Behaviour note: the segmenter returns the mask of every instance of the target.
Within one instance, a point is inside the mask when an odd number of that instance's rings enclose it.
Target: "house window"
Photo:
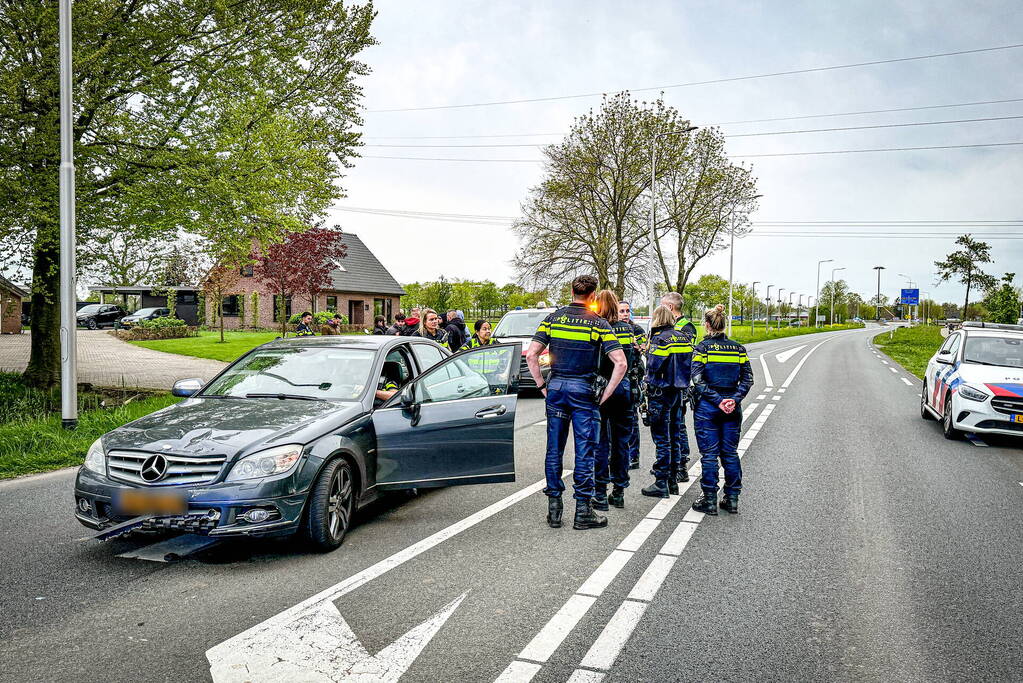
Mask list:
[[[326,307],[328,311],[337,311],[337,295],[333,296],[326,296]]]
[[[178,291],[176,297],[176,303],[180,305],[182,304],[187,305],[195,305],[197,302],[197,296],[195,292],[184,292]]]
[[[281,322],[280,311],[280,302],[281,298],[280,295],[274,295],[273,298],[273,318],[274,322]],[[284,301],[284,319],[286,320],[292,316],[292,302],[291,297],[286,297]]]
[[[384,316],[387,320],[391,320],[392,314],[392,300],[389,298],[374,298],[374,316]]]
[[[240,275],[244,277],[253,277],[254,273],[254,268],[252,264],[241,266],[240,271]]]
[[[222,307],[222,313],[223,317],[238,317],[240,309],[240,295],[228,295],[223,298]]]

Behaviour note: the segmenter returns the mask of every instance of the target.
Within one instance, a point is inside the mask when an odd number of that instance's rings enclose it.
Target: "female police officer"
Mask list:
[[[738,497],[741,490],[741,467],[737,452],[742,418],[740,404],[753,385],[753,376],[746,350],[742,345],[726,337],[723,332],[726,323],[723,305],[719,304],[704,314],[705,338],[695,346],[692,362],[692,378],[694,397],[694,423],[697,441],[701,454],[702,479],[701,484],[703,495],[691,506],[695,510],[710,515],[717,515],[717,499],[719,459],[725,473],[724,496],[719,507],[733,514],[738,512]]]
[[[680,437],[672,418],[689,384],[690,368],[693,349],[690,336],[675,329],[675,318],[670,308],[661,305],[654,312],[647,356],[646,376],[649,419],[656,452],[656,459],[653,470],[655,482],[640,491],[643,495],[664,498],[679,491],[676,479],[678,462],[672,463],[672,451],[678,452],[677,441]]]

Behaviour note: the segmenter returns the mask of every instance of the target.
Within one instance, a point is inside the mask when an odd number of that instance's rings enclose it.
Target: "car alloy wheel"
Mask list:
[[[96,320],[91,318],[87,321],[87,325],[88,329],[93,330],[94,330],[98,329],[98,325]]]
[[[329,463],[321,472],[310,490],[303,527],[303,534],[314,549],[321,551],[330,551],[341,545],[350,525],[354,503],[354,479],[352,467],[348,461],[339,458]]]
[[[926,381],[924,381],[921,388],[920,409],[921,418],[925,420],[934,420],[935,418],[928,408],[927,403],[928,390]]]
[[[955,440],[959,438],[961,434],[953,425],[952,408],[952,403],[951,396],[947,396],[944,405],[944,411],[942,417],[942,421],[943,433],[946,439]]]

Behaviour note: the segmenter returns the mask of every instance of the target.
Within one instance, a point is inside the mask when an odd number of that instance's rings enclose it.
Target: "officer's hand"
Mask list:
[[[729,414],[733,411],[735,407],[735,403],[734,399],[723,399],[719,404],[720,409],[727,414]]]

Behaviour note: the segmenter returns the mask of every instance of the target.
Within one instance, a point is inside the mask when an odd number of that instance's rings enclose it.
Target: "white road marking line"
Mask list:
[[[779,395],[775,395],[772,399],[774,401],[780,401],[781,398],[783,398]]]
[[[610,620],[582,660],[581,667],[609,670],[642,617],[649,604],[626,599]]]
[[[639,549],[649,536],[660,523],[659,519],[644,518],[636,526],[633,530],[619,545],[617,549],[634,552]],[[679,501],[680,496],[674,498]]]
[[[566,683],[600,683],[607,674],[581,669],[576,669]]]
[[[542,669],[542,664],[531,662],[517,661],[513,661],[499,677],[495,679],[495,683],[527,683]]]
[[[889,365],[888,361],[881,360],[883,361],[881,362],[885,365]]]
[[[786,389],[784,388],[780,388],[778,391],[778,393],[785,393],[786,391]]]
[[[531,424],[530,426],[546,425],[547,423],[546,417],[545,419],[537,421]]]
[[[907,385],[909,386],[913,386],[913,382],[904,377],[899,378]]]
[[[705,514],[697,511],[690,508],[683,517],[682,521],[691,523],[698,524],[705,518]]]
[[[538,492],[546,486],[546,480],[540,480],[413,544],[303,601],[212,647],[206,651],[213,680],[218,682],[232,679],[221,677],[230,673],[232,666],[248,666],[250,662],[264,661],[265,654],[275,652],[279,640],[280,628],[294,628],[302,617],[317,613],[321,606],[353,591],[451,538]],[[264,671],[258,668],[248,674],[254,679],[265,679]],[[562,476],[568,476],[572,471],[566,470]],[[312,638],[316,634],[306,634]]]
[[[765,398],[766,394],[761,394],[756,397],[758,401],[759,400],[763,400]]]
[[[764,374],[766,384],[769,389],[773,384],[773,380],[770,372],[765,357],[761,354],[760,360]]]
[[[775,357],[778,362],[783,364],[792,357],[806,347],[806,345],[802,345],[787,350],[781,353],[776,354]]]
[[[789,386],[810,356],[822,345],[827,343],[846,334],[840,334],[830,337],[814,346],[805,354],[783,383],[781,388],[787,388]]]
[[[651,562],[631,591],[628,596],[630,600],[651,601],[663,583],[676,561],[676,556],[658,554]]]
[[[596,597],[579,595],[577,594],[570,597],[557,614],[554,615],[519,655],[519,658],[543,663],[547,661],[564,639],[570,633],[596,600]]]
[[[893,373],[897,374],[898,372],[897,368],[891,367],[887,368]]]
[[[590,576],[577,591],[578,594],[596,597],[600,596],[635,553],[616,548]]]
[[[647,518],[659,520],[665,518],[670,511],[677,503],[680,497],[670,497],[670,498],[660,500],[651,510],[648,514]]]
[[[683,521],[679,524],[659,551],[661,554],[677,556],[681,554],[697,528],[697,524]]]

